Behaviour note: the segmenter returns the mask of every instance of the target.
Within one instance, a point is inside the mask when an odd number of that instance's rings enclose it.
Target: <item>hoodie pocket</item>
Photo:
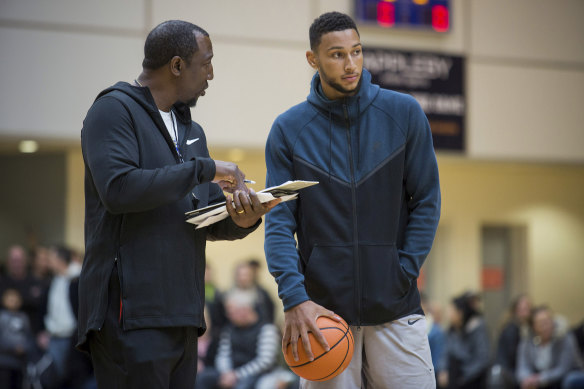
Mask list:
[[[363,320],[367,323],[381,323],[395,318],[403,308],[403,303],[411,287],[411,283],[400,263],[396,245],[374,244],[361,244],[360,249],[360,270],[361,274],[360,283],[362,292]]]
[[[322,306],[335,312],[349,322],[356,322],[354,301],[354,290],[355,284],[353,268],[353,254],[351,245],[315,245],[312,251],[305,269],[305,284],[308,295],[313,301]]]

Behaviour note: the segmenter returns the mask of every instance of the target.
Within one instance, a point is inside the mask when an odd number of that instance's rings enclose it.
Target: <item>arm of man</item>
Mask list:
[[[94,103],[85,118],[82,133],[82,144],[84,159],[90,170],[94,184],[101,200],[109,212],[116,214],[130,212],[138,212],[150,210],[171,202],[177,201],[187,195],[195,185],[215,180],[226,185],[226,189],[245,189],[243,182],[243,174],[233,163],[216,163],[210,158],[201,157],[179,164],[153,169],[145,169],[140,166],[140,155],[138,143],[130,114],[119,100],[110,96],[104,96]]]
[[[400,263],[412,283],[419,276],[420,270],[431,248],[439,221],[441,200],[440,195],[438,168],[433,147],[432,136],[427,118],[419,105],[414,99],[410,105],[409,125],[406,143],[405,182],[406,192],[409,198],[407,203],[409,214],[403,237],[403,244],[399,251]]]
[[[282,351],[286,349],[287,345],[291,344],[294,359],[298,359],[297,344],[300,337],[308,356],[312,360],[313,356],[308,338],[308,331],[312,333],[325,349],[330,349],[315,320],[320,316],[328,316],[334,319],[339,320],[333,312],[309,300],[304,284],[304,276],[299,272],[298,265],[299,257],[296,246],[295,234],[297,227],[296,216],[296,201],[292,200],[275,207],[266,217],[265,250],[269,270],[278,284],[278,294],[283,303],[285,314],[284,332],[282,340]],[[295,178],[292,165],[292,156],[283,135],[282,130],[276,121],[271,129],[266,146],[266,162],[267,172],[266,187],[274,186]]]

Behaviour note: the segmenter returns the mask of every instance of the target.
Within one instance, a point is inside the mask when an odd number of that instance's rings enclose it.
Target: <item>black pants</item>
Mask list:
[[[123,331],[119,320],[120,308],[120,291],[117,271],[115,267],[109,285],[108,307],[105,322],[101,330],[90,334],[88,341],[96,378],[100,389],[135,389],[151,388],[155,389],[194,388],[197,368],[197,329],[193,327],[159,328]]]

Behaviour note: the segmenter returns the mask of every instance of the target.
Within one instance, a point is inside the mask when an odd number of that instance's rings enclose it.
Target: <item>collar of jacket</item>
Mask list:
[[[154,99],[148,87],[141,87],[130,84],[126,82],[119,82],[114,85],[106,89],[99,93],[95,100],[98,99],[104,95],[116,90],[120,91],[131,97],[133,99],[139,104],[154,118],[160,117],[159,112]],[[190,124],[192,119],[191,116],[190,108],[187,104],[180,102],[176,102],[173,106],[173,110],[176,114],[177,120],[183,124]],[[163,122],[155,119],[155,121],[159,126],[162,122],[162,128],[166,129]]]
[[[318,72],[312,77],[310,93],[307,99],[316,109],[328,118],[330,117],[332,121],[342,123],[346,122],[345,111],[346,106],[348,117],[354,123],[358,116],[363,113],[374,100],[379,92],[380,88],[379,86],[371,83],[371,74],[363,67],[361,79],[361,84],[358,92],[354,95],[341,99],[331,100],[325,97],[320,90],[320,76]]]

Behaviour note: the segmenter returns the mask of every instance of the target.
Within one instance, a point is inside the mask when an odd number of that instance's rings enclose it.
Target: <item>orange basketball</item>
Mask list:
[[[295,361],[292,354],[292,348],[291,343],[287,345],[284,355],[286,362],[294,373],[303,378],[312,381],[325,381],[334,377],[341,373],[349,364],[353,355],[354,341],[352,333],[349,327],[345,321],[337,322],[327,317],[319,317],[317,320],[317,325],[329,344],[330,351],[326,352],[311,332],[308,336],[314,357],[314,361],[310,361],[307,357],[301,340],[298,341],[298,352],[299,360]]]

